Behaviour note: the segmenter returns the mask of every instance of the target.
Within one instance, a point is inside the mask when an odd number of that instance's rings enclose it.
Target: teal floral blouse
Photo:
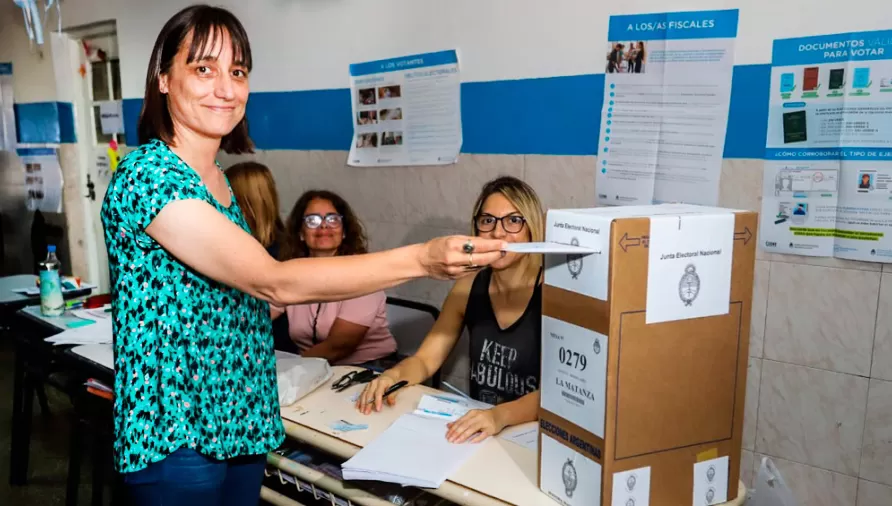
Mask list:
[[[176,200],[195,199],[204,201],[248,232],[248,226],[233,197],[228,208],[218,204],[198,175],[160,140],[153,140],[125,156],[111,180],[101,211],[112,284],[115,369],[115,465],[121,473],[135,472],[181,448],[190,448],[215,459],[262,454],[278,447],[284,438],[278,403],[275,360],[268,304],[208,278],[181,263],[144,232],[164,206]]]

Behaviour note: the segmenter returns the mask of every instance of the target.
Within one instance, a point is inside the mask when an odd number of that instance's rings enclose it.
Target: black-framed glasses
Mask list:
[[[338,228],[342,226],[343,218],[341,215],[334,213],[330,213],[325,215],[315,214],[311,214],[304,216],[303,220],[307,228],[314,229],[318,228],[324,224],[331,228]]]
[[[507,233],[519,233],[523,228],[526,223],[526,219],[521,215],[516,213],[498,217],[488,214],[480,214],[475,220],[475,225],[478,232],[492,232],[500,221],[503,228]]]

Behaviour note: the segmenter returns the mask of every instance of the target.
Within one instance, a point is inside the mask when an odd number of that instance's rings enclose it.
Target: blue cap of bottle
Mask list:
[[[48,248],[48,253],[55,253],[56,251],[56,246],[54,245],[48,245],[47,250]]]

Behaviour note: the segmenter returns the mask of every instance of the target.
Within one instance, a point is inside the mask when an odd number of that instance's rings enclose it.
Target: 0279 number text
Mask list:
[[[586,356],[577,352],[571,350],[560,346],[559,353],[559,359],[562,364],[581,370],[585,370],[587,363]]]

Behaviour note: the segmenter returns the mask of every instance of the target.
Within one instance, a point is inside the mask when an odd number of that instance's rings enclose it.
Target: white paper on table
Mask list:
[[[109,342],[104,344],[89,344],[77,346],[71,350],[71,352],[88,359],[109,369],[114,369],[114,355],[112,346]]]
[[[726,456],[699,462],[694,464],[694,472],[693,493],[694,495],[693,506],[709,506],[726,502],[728,489],[728,470],[729,458]]]
[[[112,318],[92,320],[96,323],[72,329],[67,329],[60,333],[46,338],[44,341],[57,345],[104,344],[112,343]]]
[[[536,451],[538,447],[538,427],[534,426],[529,428],[510,431],[501,435],[501,438],[528,449]]]
[[[417,416],[413,414],[404,414],[375,439],[342,465],[343,475],[346,480],[373,480],[397,483],[403,485],[430,488],[437,488],[451,475],[456,471],[480,448],[482,444],[453,444],[446,440],[446,421]]]
[[[599,250],[591,248],[551,242],[529,242],[525,243],[509,243],[504,249],[504,251],[511,252],[529,254],[576,254],[581,255],[600,254]]]
[[[651,468],[649,466],[626,471],[614,473],[613,478],[612,495],[611,506],[649,506]]]
[[[727,314],[729,309],[734,238],[735,214],[729,213],[676,216],[655,216],[650,218],[650,233],[646,304],[646,324]]]

